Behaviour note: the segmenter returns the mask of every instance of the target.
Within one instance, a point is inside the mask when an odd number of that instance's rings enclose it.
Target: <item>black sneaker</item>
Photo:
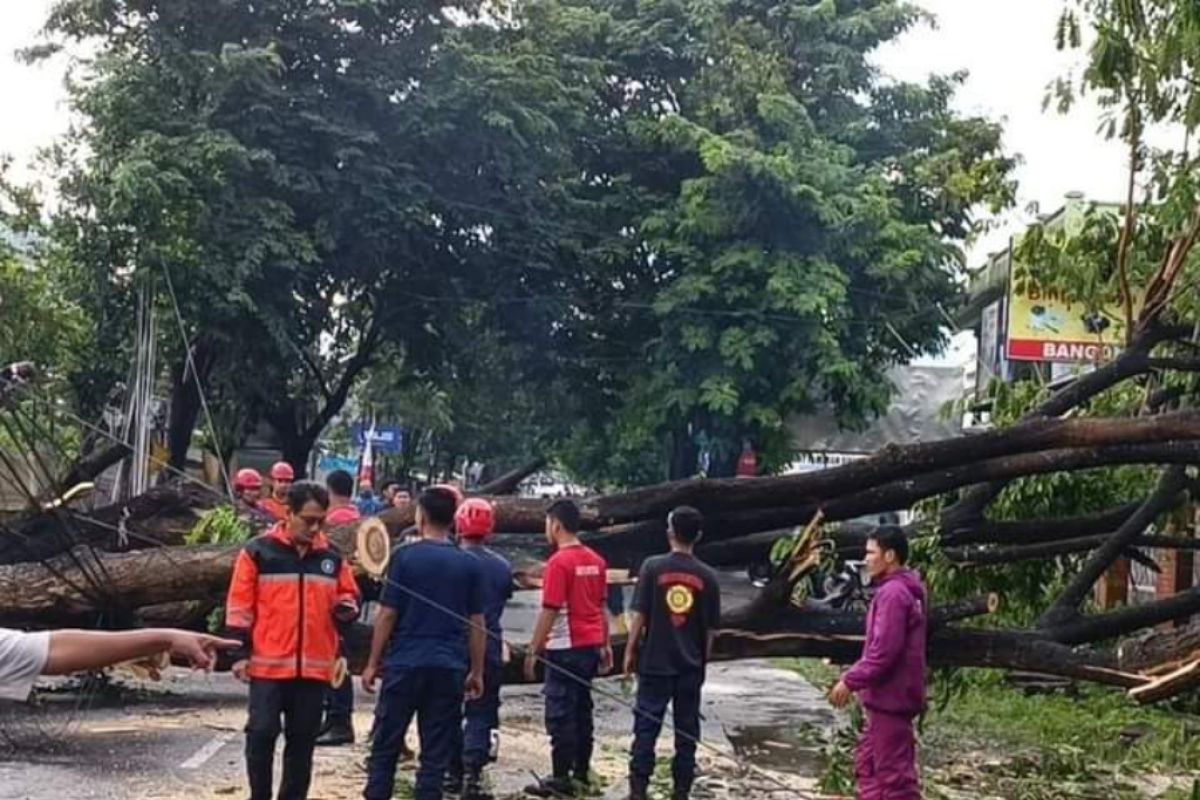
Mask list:
[[[443,780],[442,789],[444,795],[460,796],[463,793],[464,781],[462,774],[458,775],[446,774]]]
[[[351,724],[347,722],[329,724],[325,730],[316,740],[315,744],[318,746],[341,746],[354,744],[355,740],[355,736],[353,728]]]
[[[473,776],[469,775],[464,782],[463,787],[462,800],[494,800],[492,794],[484,789],[482,782],[478,776]]]
[[[545,778],[525,788],[525,793],[534,797],[547,798],[571,799],[575,798],[575,786],[571,780],[559,778]]]

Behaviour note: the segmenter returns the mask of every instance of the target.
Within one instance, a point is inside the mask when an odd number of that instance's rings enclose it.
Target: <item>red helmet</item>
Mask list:
[[[449,492],[454,496],[456,508],[462,505],[464,501],[464,494],[458,487],[452,484],[441,483],[430,485],[428,489],[435,489]]]
[[[262,477],[257,470],[250,468],[241,468],[236,474],[234,482],[234,490],[259,489],[263,486],[263,481]]]
[[[270,476],[272,480],[278,481],[283,480],[290,481],[294,481],[294,471],[292,466],[288,462],[281,461],[274,464],[270,470]]]
[[[493,532],[495,527],[495,515],[492,503],[482,498],[471,497],[465,500],[459,505],[455,515],[455,529],[459,536],[467,538],[485,538]]]

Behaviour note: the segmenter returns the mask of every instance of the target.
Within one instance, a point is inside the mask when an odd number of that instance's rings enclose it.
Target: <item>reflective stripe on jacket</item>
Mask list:
[[[281,523],[250,542],[240,552],[236,561],[226,604],[226,625],[233,633],[242,635],[249,645],[249,675],[254,678],[280,680],[305,679],[329,681],[338,651],[338,633],[334,612],[339,605],[358,610],[359,592],[350,567],[323,533],[318,533],[304,555],[297,549],[285,525]]]

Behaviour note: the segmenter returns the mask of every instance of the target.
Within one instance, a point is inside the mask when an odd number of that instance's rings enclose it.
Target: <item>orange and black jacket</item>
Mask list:
[[[360,594],[350,567],[323,533],[318,533],[302,556],[285,525],[281,523],[248,543],[237,556],[226,605],[226,625],[232,636],[241,638],[247,649],[234,657],[249,658],[249,677],[270,680],[306,679],[329,682],[338,652],[339,634],[334,610],[340,605],[357,612]]]
[[[275,520],[281,522],[286,520],[288,516],[288,509],[286,503],[275,499],[272,495],[260,500],[258,507],[259,509],[267,514]]]

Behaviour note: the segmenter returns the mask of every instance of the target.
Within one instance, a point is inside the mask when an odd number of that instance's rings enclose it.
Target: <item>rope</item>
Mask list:
[[[777,776],[757,766],[741,759],[734,753],[728,752],[716,745],[676,728],[672,722],[643,711],[639,712],[634,704],[621,695],[603,688],[549,661],[535,652],[534,657],[547,671],[552,671],[613,701],[637,715],[642,715],[662,726],[669,727],[677,736],[718,757],[726,760],[738,767],[754,773],[778,787],[776,791],[788,792],[802,800],[821,800],[821,795],[813,794],[789,785]],[[486,625],[478,625],[469,618],[406,586],[394,581],[384,574],[382,582],[394,587],[414,599],[424,603],[430,607],[447,615],[471,629],[482,630],[486,636],[514,650],[519,650],[501,636],[487,629]]]

